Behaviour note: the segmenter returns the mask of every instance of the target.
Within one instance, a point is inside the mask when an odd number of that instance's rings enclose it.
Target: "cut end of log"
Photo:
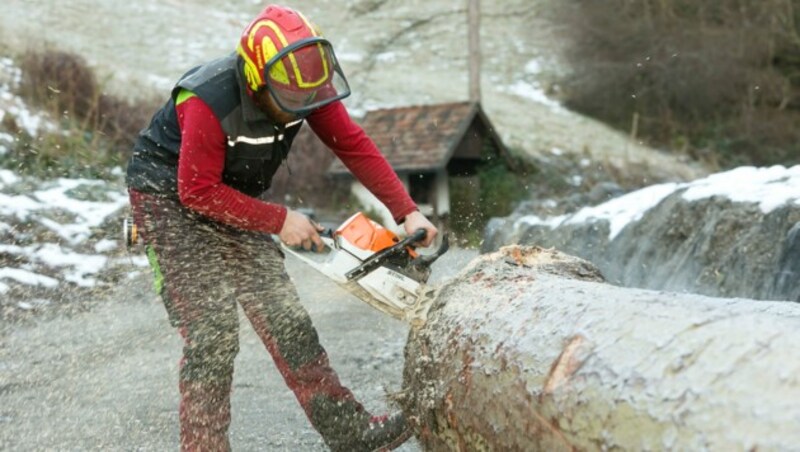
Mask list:
[[[513,245],[502,247],[496,252],[484,255],[474,260],[467,268],[468,272],[500,260],[514,266],[534,269],[546,273],[579,280],[598,282],[605,282],[605,279],[599,269],[590,262],[568,254],[563,253],[553,248],[544,248],[537,246],[530,246]]]

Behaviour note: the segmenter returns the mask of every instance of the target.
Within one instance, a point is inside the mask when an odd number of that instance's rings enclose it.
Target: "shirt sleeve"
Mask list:
[[[178,193],[182,204],[191,209],[219,222],[243,229],[271,233],[279,233],[284,223],[287,212],[285,206],[265,202],[249,196],[223,183],[222,176],[225,164],[226,144],[225,135],[219,122],[208,105],[198,97],[193,96],[179,103],[176,107],[181,133],[181,144],[178,167]]]
[[[397,175],[375,144],[367,135],[362,128],[353,121],[342,103],[338,101],[314,111],[306,120],[317,136],[328,146],[357,179],[389,209],[396,222],[401,223],[406,215],[418,209]]]

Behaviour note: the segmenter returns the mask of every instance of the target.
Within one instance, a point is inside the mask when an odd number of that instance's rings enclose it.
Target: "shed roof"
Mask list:
[[[445,167],[477,114],[502,149],[503,147],[478,103],[472,102],[451,103],[370,110],[361,122],[361,126],[373,140],[394,169],[399,172],[438,169]],[[329,172],[333,174],[342,174],[348,171],[338,159],[331,164]]]

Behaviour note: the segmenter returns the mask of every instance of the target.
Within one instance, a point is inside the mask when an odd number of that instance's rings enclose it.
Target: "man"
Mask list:
[[[236,52],[189,71],[177,83],[167,103],[140,134],[128,166],[127,181],[136,224],[142,232],[158,289],[166,306],[171,323],[178,328],[184,342],[180,373],[180,434],[182,450],[229,450],[227,432],[230,422],[230,397],[234,358],[238,351],[237,302],[245,313],[313,425],[331,449],[352,451],[394,448],[412,434],[403,415],[372,417],[355,399],[351,391],[342,386],[283,266],[283,256],[269,234],[277,234],[286,245],[324,248],[315,225],[308,218],[281,205],[260,201],[257,197],[268,189],[273,175],[284,160],[303,120],[386,206],[409,233],[423,227],[428,232],[422,246],[428,246],[437,234],[436,228],[419,212],[388,163],[362,129],[353,123],[340,100],[351,93],[329,42],[320,36],[318,29],[298,11],[270,4],[245,28]]]

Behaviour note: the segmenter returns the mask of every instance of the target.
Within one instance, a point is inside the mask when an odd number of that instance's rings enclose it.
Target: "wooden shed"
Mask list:
[[[402,107],[369,111],[360,123],[376,144],[400,177],[411,195],[423,213],[435,219],[442,219],[452,212],[449,189],[454,178],[477,184],[475,175],[479,166],[494,158],[501,159],[511,168],[514,162],[479,103],[473,102],[452,103]],[[385,224],[393,224],[388,212],[361,184],[354,180],[351,187],[353,194],[366,206],[382,213]],[[328,173],[337,177],[352,177],[339,160],[334,160]]]

